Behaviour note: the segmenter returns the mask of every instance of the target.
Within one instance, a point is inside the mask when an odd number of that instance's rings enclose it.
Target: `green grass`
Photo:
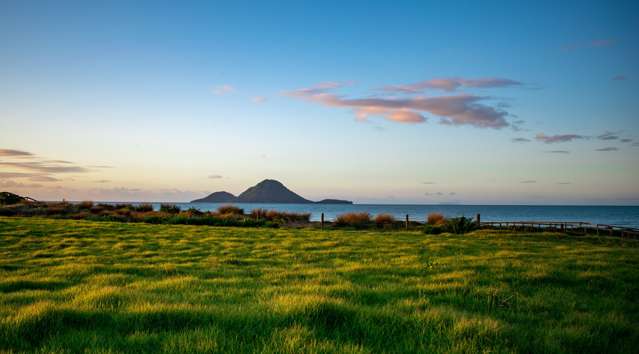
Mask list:
[[[202,226],[134,224],[29,218],[0,218],[0,352],[252,352],[277,353],[324,352],[376,353],[387,352],[635,352],[639,344],[639,245],[636,241],[593,237],[576,238],[552,234],[512,234],[481,230],[464,236],[445,235],[431,236],[416,232],[334,231],[291,229],[222,228]]]

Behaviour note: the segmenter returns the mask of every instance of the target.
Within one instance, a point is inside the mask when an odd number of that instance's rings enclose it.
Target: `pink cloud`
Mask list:
[[[385,91],[407,93],[415,93],[423,91],[427,89],[436,89],[451,92],[456,90],[461,87],[474,88],[492,88],[514,86],[522,85],[522,83],[514,80],[502,78],[483,78],[475,79],[453,78],[436,78],[429,80],[423,81],[411,84],[397,85],[391,85],[383,88]]]
[[[235,87],[231,85],[227,84],[223,84],[216,87],[212,90],[215,95],[223,95],[235,92]]]
[[[505,111],[481,103],[486,97],[471,95],[463,95],[428,97],[392,98],[366,98],[350,99],[330,93],[332,89],[341,86],[322,84],[307,88],[300,89],[287,93],[288,95],[327,106],[334,107],[352,108],[358,121],[365,121],[371,116],[380,116],[391,121],[403,123],[421,123],[427,120],[422,113],[428,113],[440,117],[442,124],[459,125],[469,125],[481,128],[501,128],[509,125],[505,118],[509,114]]]

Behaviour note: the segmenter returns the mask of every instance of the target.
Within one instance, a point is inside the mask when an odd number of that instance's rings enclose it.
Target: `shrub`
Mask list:
[[[56,215],[59,216],[69,214],[73,212],[74,211],[74,207],[70,203],[64,202],[57,202],[53,203],[50,203],[46,205],[44,209],[45,215],[50,216]]]
[[[263,217],[269,221],[282,222],[310,222],[310,213],[301,213],[287,212],[272,210],[267,210]]]
[[[268,210],[261,208],[256,208],[258,209],[253,209],[250,214],[251,217],[257,220],[261,219],[262,218],[266,218],[266,216],[268,212]]]
[[[424,227],[424,233],[434,235],[442,234],[443,230],[442,226],[438,225],[434,225],[426,224]]]
[[[92,201],[83,201],[78,204],[78,208],[81,210],[90,210],[93,208],[94,204]]]
[[[428,214],[427,219],[427,224],[432,225],[441,225],[445,224],[446,220],[443,214],[434,212],[436,213],[432,213]]]
[[[21,202],[25,201],[25,198],[15,194],[8,192],[0,192],[0,205],[6,205],[17,204]]]
[[[148,212],[153,211],[153,207],[152,205],[147,203],[143,203],[136,206],[133,206],[131,207],[133,211],[142,212]]]
[[[375,223],[376,223],[378,227],[383,227],[381,226],[392,224],[395,222],[395,218],[390,214],[386,213],[381,213],[383,214],[378,214],[375,218]]]
[[[227,214],[240,215],[244,215],[244,210],[235,206],[231,205],[224,205],[222,206],[221,206],[217,209],[218,213],[223,215]]]
[[[363,212],[357,213],[353,212],[351,213],[347,213],[338,215],[335,221],[335,226],[351,226],[357,228],[361,228],[365,227],[369,225],[371,221],[369,213]]]
[[[177,206],[173,204],[161,204],[160,207],[160,212],[162,212],[172,214],[176,214],[180,212],[180,207]]]
[[[114,208],[117,209],[129,209],[129,210],[133,209],[133,206],[131,204],[127,203],[117,203],[119,204],[115,204]]]
[[[452,233],[459,234],[463,234],[477,229],[476,223],[473,219],[462,216],[462,217],[447,219],[445,226],[445,230]]]
[[[100,203],[96,206],[103,210],[111,210],[115,209],[114,205],[105,203]]]
[[[200,216],[204,215],[204,212],[200,211],[199,209],[193,208],[191,207],[185,211],[180,213],[181,215],[183,214],[189,217],[193,217]]]

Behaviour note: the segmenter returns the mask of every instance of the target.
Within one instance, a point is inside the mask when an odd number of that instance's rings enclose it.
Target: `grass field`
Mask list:
[[[639,346],[639,244],[631,240],[567,237],[555,234],[510,234],[484,230],[461,236],[449,235],[429,236],[418,232],[336,231],[135,224],[27,218],[0,218],[0,352],[38,351],[43,352],[253,352],[276,353],[324,352],[524,352],[635,352]]]

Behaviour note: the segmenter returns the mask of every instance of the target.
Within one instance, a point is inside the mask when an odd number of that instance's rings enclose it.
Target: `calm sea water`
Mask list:
[[[498,205],[402,205],[354,204],[350,205],[304,204],[266,204],[236,203],[235,205],[249,212],[254,209],[259,208],[293,212],[306,212],[311,213],[311,220],[318,221],[322,212],[327,220],[333,220],[337,215],[348,212],[367,212],[372,214],[389,213],[402,220],[407,213],[411,220],[424,221],[428,213],[439,212],[449,217],[465,216],[474,218],[477,213],[481,214],[482,221],[581,221],[639,228],[639,206],[532,206]],[[194,208],[204,211],[216,210],[222,204],[214,203],[174,203],[183,209]],[[159,204],[154,204],[155,208],[159,208]]]

